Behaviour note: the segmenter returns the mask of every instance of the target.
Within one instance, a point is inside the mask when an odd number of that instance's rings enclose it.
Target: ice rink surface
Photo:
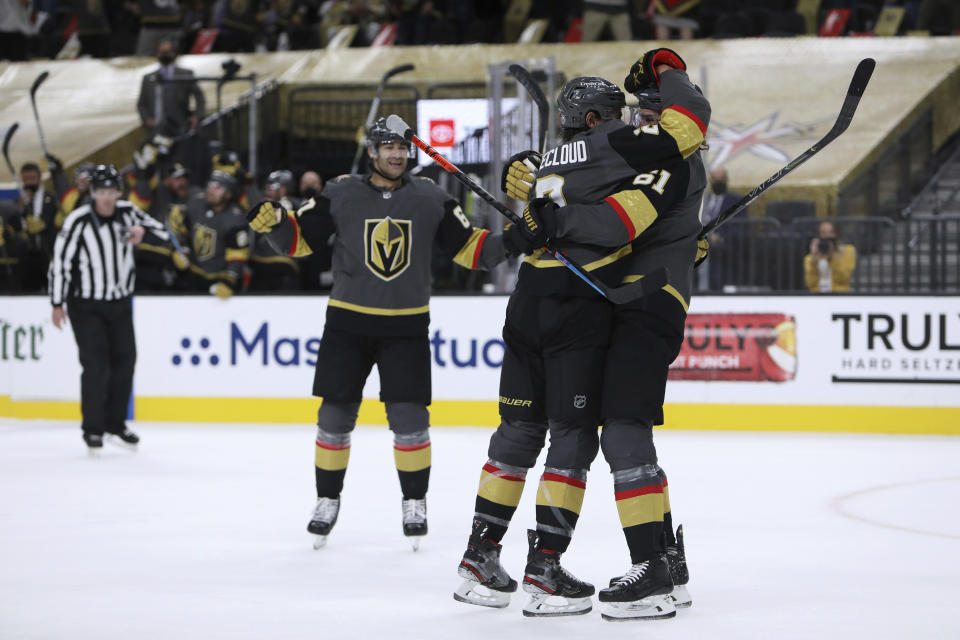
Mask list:
[[[136,423],[143,441],[137,453],[108,445],[100,459],[88,459],[77,424],[0,419],[0,636],[3,640],[50,639],[372,638],[556,640],[562,638],[738,639],[743,638],[960,639],[960,437],[663,431],[656,434],[661,463],[669,475],[675,518],[684,525],[694,604],[671,620],[610,623],[600,619],[597,602],[589,615],[543,620],[521,616],[525,594],[518,591],[508,609],[494,610],[456,603],[450,594],[459,582],[455,569],[467,540],[477,481],[491,430],[484,428],[437,428],[432,431],[434,467],[428,503],[430,533],[415,554],[401,533],[399,492],[389,433],[385,427],[359,427],[355,433],[340,518],[326,548],[314,552],[305,526],[313,506],[313,427]],[[602,585],[629,566],[606,463],[598,459],[591,474],[579,526],[563,564],[580,578]],[[514,578],[521,579],[539,471],[533,471],[503,550],[504,565]]]

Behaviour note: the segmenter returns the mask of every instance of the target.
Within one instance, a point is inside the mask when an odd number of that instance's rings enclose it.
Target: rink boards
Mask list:
[[[960,297],[770,296],[705,296],[694,299],[682,352],[672,366],[667,392],[666,427],[689,429],[786,430],[960,434]],[[314,422],[318,401],[310,393],[326,304],[326,297],[238,297],[225,301],[203,297],[142,297],[134,302],[138,357],[131,416],[138,420],[234,422]],[[433,425],[496,425],[499,370],[504,350],[500,334],[507,297],[457,297],[433,298],[430,332],[433,379]],[[79,365],[71,332],[54,329],[46,297],[1,297],[0,308],[0,416],[74,419],[79,417]],[[360,422],[385,425],[376,374],[369,377]]]

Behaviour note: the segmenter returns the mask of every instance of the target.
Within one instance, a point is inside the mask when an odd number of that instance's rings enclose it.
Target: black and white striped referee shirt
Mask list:
[[[120,200],[116,205],[114,215],[108,218],[98,216],[92,203],[77,208],[66,219],[56,239],[49,270],[49,287],[52,305],[59,306],[68,298],[104,301],[121,300],[134,292],[135,276],[134,245],[126,241],[126,233],[131,226],[138,225],[164,239],[169,237],[164,225],[128,201]]]

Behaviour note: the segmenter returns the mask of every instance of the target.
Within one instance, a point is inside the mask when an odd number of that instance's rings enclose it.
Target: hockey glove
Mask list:
[[[250,227],[257,233],[268,233],[277,225],[281,222],[286,213],[286,211],[280,203],[275,201],[263,201],[250,209],[247,214],[247,219]]]
[[[536,175],[542,160],[541,153],[531,150],[517,153],[509,159],[503,168],[501,186],[504,193],[510,197],[522,202],[529,202],[531,190],[536,180]]]
[[[25,225],[28,233],[32,235],[42,233],[46,227],[46,223],[41,217],[30,215],[25,218]]]
[[[178,271],[184,271],[190,267],[190,261],[186,254],[175,250],[171,252],[172,262]]]
[[[697,250],[694,268],[698,268],[707,258],[709,253],[709,241],[705,238],[699,238],[697,244]]]
[[[139,151],[134,151],[133,156],[134,164],[139,171],[147,171],[156,164],[158,154],[156,146],[146,142]]]
[[[210,293],[220,299],[225,300],[229,298],[233,295],[233,289],[226,284],[221,282],[213,284],[210,288]]]
[[[528,254],[545,245],[556,229],[556,211],[559,207],[551,200],[542,198],[533,200],[526,206],[520,223],[515,225],[508,225],[503,234],[503,241],[507,256],[510,257],[521,254]]]
[[[660,87],[660,79],[655,67],[663,63],[675,69],[686,70],[686,64],[677,53],[667,48],[660,48],[648,51],[633,64],[628,75],[624,80],[624,87],[628,93],[634,94],[652,86]]]

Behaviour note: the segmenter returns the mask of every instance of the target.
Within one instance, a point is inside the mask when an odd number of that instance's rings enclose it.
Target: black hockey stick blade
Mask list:
[[[413,70],[415,67],[415,65],[411,63],[407,63],[392,68],[385,73],[382,78],[382,83],[386,83],[389,79],[398,74]]]
[[[42,71],[37,77],[34,81],[30,89],[31,99],[35,95],[41,84],[47,79],[49,75],[49,71]]]
[[[859,63],[850,84],[847,94],[836,121],[830,131],[812,146],[791,161],[731,207],[720,214],[705,226],[698,237],[704,238],[728,219],[744,209],[759,196],[795,169],[807,161],[824,147],[841,135],[850,125],[861,98],[876,66],[875,59],[866,58]]]
[[[637,281],[617,287],[610,287],[595,278],[585,269],[560,251],[546,245],[545,250],[597,292],[615,304],[622,304],[637,300],[662,288],[667,282],[669,274],[665,268],[658,269]],[[473,180],[431,146],[417,136],[412,129],[398,116],[394,114],[387,117],[386,122],[388,129],[410,141],[456,179],[481,198],[514,224],[522,224],[521,219],[516,213],[495,198],[479,184]]]
[[[509,71],[526,90],[536,105],[538,110],[539,140],[538,150],[543,151],[546,139],[546,134],[549,116],[549,104],[546,97],[541,88],[528,69],[519,64],[511,64],[508,68]]]

